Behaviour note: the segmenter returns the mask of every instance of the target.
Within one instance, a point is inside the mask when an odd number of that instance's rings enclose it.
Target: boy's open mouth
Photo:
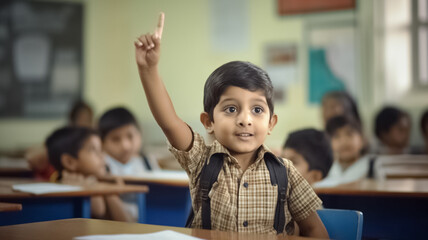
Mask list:
[[[243,137],[249,137],[254,135],[250,133],[249,133],[237,133],[236,136]]]

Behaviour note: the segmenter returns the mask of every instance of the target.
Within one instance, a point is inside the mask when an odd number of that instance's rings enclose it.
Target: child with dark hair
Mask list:
[[[155,159],[149,158],[142,153],[142,138],[139,126],[135,117],[130,111],[123,107],[116,107],[105,112],[99,119],[98,126],[102,142],[103,149],[106,154],[105,158],[110,174],[118,176],[142,176],[150,170],[160,169]],[[121,197],[125,204],[127,210],[134,220],[138,220],[138,208],[137,199],[135,194],[124,194]]]
[[[391,155],[400,154],[404,154],[409,152],[408,146],[409,142],[411,127],[411,122],[410,115],[399,108],[389,106],[391,107],[384,107],[377,115],[375,119],[375,133],[377,137],[381,144],[379,151],[380,154],[386,154]]]
[[[294,234],[294,223],[297,222],[302,235],[307,236],[328,238],[327,232],[316,212],[321,205],[321,201],[310,186],[288,160],[274,157],[271,152],[263,143],[277,123],[277,116],[274,112],[272,97],[273,93],[272,84],[266,72],[251,63],[238,61],[226,63],[215,70],[207,79],[204,90],[204,111],[199,117],[207,132],[215,139],[211,145],[207,145],[201,135],[193,131],[176,113],[158,71],[158,66],[164,15],[161,13],[155,33],[140,36],[135,42],[136,62],[149,106],[155,119],[168,139],[170,150],[188,174],[194,217],[190,221],[190,227],[228,231]],[[270,172],[267,165],[271,163],[276,165],[276,170],[283,171],[288,183],[287,190],[280,194],[283,188],[279,189],[279,185],[272,185]],[[210,172],[202,170],[219,164],[220,166],[216,180],[210,189],[206,188],[205,181],[200,181]],[[275,215],[287,216],[277,221]]]
[[[333,152],[335,156],[335,160],[331,168],[329,173],[325,179],[317,184],[317,186],[330,185],[335,185],[355,181],[368,176],[370,157],[366,153],[365,143],[362,132],[361,125],[353,119],[345,116],[338,116],[328,120],[326,128],[327,134],[330,136]]]
[[[36,179],[45,180],[53,180],[50,178],[54,177],[55,169],[49,162],[46,148],[43,146],[35,146],[35,147],[28,149],[25,156],[30,167],[33,171]],[[81,100],[77,100],[71,107],[68,118],[68,126],[85,127],[93,127],[93,113],[92,109],[88,104]]]
[[[424,153],[427,154],[428,154],[428,109],[422,114],[420,122],[421,133],[423,137],[425,142],[425,146]]]
[[[325,94],[322,99],[322,114],[324,125],[325,127],[328,121],[328,120],[336,116],[344,115],[348,117],[353,119],[362,126],[361,118],[355,101],[349,93],[345,91],[332,91]]]
[[[333,163],[333,154],[329,139],[324,132],[313,129],[304,129],[290,133],[283,147],[282,156],[283,157],[293,162],[293,164],[303,177],[312,185],[320,181],[326,177]]]
[[[49,161],[55,168],[59,174],[58,180],[64,183],[84,184],[92,181],[96,181],[96,177],[102,177],[106,175],[106,167],[103,158],[100,139],[96,132],[88,128],[80,127],[64,127],[53,132],[47,139],[45,143],[48,153]],[[93,218],[108,219],[122,221],[129,221],[130,218],[125,211],[121,199],[116,195],[109,195],[105,196],[97,196],[91,197],[91,214]]]

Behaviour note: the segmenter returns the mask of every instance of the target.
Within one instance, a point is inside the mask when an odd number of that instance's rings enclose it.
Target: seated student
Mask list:
[[[99,118],[98,128],[101,136],[103,149],[106,154],[105,158],[110,174],[118,176],[143,176],[147,171],[160,169],[156,161],[151,158],[146,157],[141,151],[142,147],[142,138],[138,123],[130,111],[122,107],[117,107],[107,111]],[[138,207],[136,194],[125,194],[120,197],[124,202],[126,209],[136,222],[138,218]]]
[[[359,123],[362,127],[362,122],[360,116],[357,105],[355,101],[349,93],[345,91],[332,91],[325,94],[322,99],[322,114],[324,125],[325,127],[328,121],[328,120],[336,116],[344,115],[351,118],[355,119],[357,123]]]
[[[361,127],[355,120],[344,116],[338,116],[329,120],[326,127],[326,130],[331,140],[331,145],[335,156],[335,160],[326,178],[317,184],[317,186],[331,186],[354,181],[367,177],[369,171],[370,157],[365,154],[366,149]]]
[[[106,162],[110,172],[114,175],[125,176],[140,176],[150,170],[156,170],[160,169],[157,163],[153,158],[149,158],[142,153],[142,138],[139,126],[136,119],[130,111],[122,107],[118,107],[106,111],[100,118],[98,124],[98,128],[102,139],[103,149],[106,154]]]
[[[164,16],[162,13],[155,33],[140,36],[135,42],[136,60],[140,77],[152,114],[168,139],[171,151],[190,177],[189,186],[192,200],[193,216],[186,225],[195,228],[205,228],[224,231],[255,232],[275,234],[279,233],[294,234],[294,222],[298,223],[301,235],[322,238],[328,238],[327,232],[316,211],[321,206],[321,202],[310,186],[288,160],[274,157],[271,152],[263,143],[277,122],[277,116],[274,112],[272,83],[266,72],[251,63],[239,61],[229,62],[216,69],[207,79],[204,90],[204,112],[200,114],[200,119],[206,130],[216,140],[208,146],[202,136],[195,132],[177,115],[159,74],[158,67]],[[277,188],[284,182],[272,185],[272,182],[286,176],[288,181],[288,187]],[[210,188],[210,181],[205,182],[205,178],[212,179],[209,175],[215,175],[216,180]],[[274,171],[279,171],[284,175],[277,176]]]
[[[389,155],[402,154],[410,153],[410,149],[408,147],[410,135],[411,127],[411,120],[409,114],[396,107],[384,107],[377,115],[375,119],[375,133],[377,137],[381,144],[377,153]]]
[[[25,156],[30,167],[33,171],[36,179],[45,180],[52,180],[51,177],[55,171],[54,167],[49,163],[47,151],[44,146],[36,146],[27,150]],[[68,125],[72,126],[93,127],[93,113],[92,109],[88,104],[81,100],[77,100],[71,107],[68,118]]]
[[[333,154],[329,139],[324,132],[313,129],[304,129],[290,133],[283,147],[282,156],[283,157],[293,162],[293,164],[303,177],[307,180],[309,184],[313,185],[326,177],[333,163]]]
[[[58,180],[64,183],[70,184],[80,184],[89,182],[89,181],[106,175],[106,167],[103,158],[101,146],[101,140],[95,131],[91,129],[82,127],[64,127],[53,132],[47,139],[45,144],[47,148],[50,163],[53,165],[59,174]],[[91,214],[93,218],[108,219],[122,221],[130,221],[130,217],[125,211],[119,196],[112,194],[113,195],[91,197]]]
[[[428,108],[422,115],[420,122],[421,133],[424,139],[425,145],[424,150],[421,152],[424,154],[428,154]]]

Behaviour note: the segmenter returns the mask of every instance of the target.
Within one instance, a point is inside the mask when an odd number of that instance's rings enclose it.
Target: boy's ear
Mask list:
[[[277,123],[278,120],[278,116],[275,114],[273,114],[270,120],[269,125],[269,130],[268,135],[272,134],[271,133],[271,132]]]
[[[202,123],[209,134],[211,134],[215,131],[212,128],[212,123],[208,113],[207,112],[203,112],[202,114],[201,112],[200,119],[201,123]]]
[[[322,172],[319,170],[318,170],[312,169],[314,170],[310,170],[308,173],[309,178],[310,178],[312,183],[314,183],[322,180],[323,176]]]
[[[77,170],[77,159],[72,156],[69,154],[64,153],[64,154],[61,155],[61,163],[64,169],[73,172]]]

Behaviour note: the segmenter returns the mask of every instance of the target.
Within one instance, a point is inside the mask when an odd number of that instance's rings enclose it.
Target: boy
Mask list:
[[[268,233],[281,233],[283,229],[274,229],[275,208],[277,200],[278,186],[272,186],[269,172],[265,164],[265,153],[271,152],[262,144],[277,122],[277,116],[273,112],[273,89],[271,81],[265,72],[252,64],[243,62],[233,62],[223,65],[212,73],[206,82],[204,92],[204,111],[199,118],[209,134],[216,138],[212,145],[207,146],[201,136],[195,132],[182,120],[176,114],[171,101],[158,72],[158,65],[160,50],[160,41],[163,29],[164,16],[161,12],[157,29],[153,35],[149,34],[140,36],[135,43],[136,59],[140,76],[150,108],[155,119],[167,137],[172,152],[189,176],[194,218],[190,227],[201,228],[206,219],[202,217],[202,198],[206,193],[201,193],[199,182],[202,168],[208,158],[221,153],[223,158],[222,168],[208,195],[210,200],[210,224],[207,228],[226,231],[234,231]],[[321,202],[310,186],[296,170],[289,161],[285,160],[283,164],[287,167],[288,179],[287,197],[284,203],[286,222],[281,226],[287,234],[294,234],[294,221],[298,222],[302,235],[328,238],[328,235],[315,210],[321,206]]]
[[[107,165],[111,173],[114,175],[125,176],[141,176],[149,170],[159,169],[157,162],[145,157],[141,152],[142,146],[142,138],[139,126],[135,118],[131,112],[125,108],[121,107],[116,107],[105,112],[99,119],[98,127],[102,140],[103,150],[107,153],[106,160]]]
[[[148,170],[159,169],[156,160],[151,161],[141,153],[142,143],[142,138],[138,123],[132,113],[124,107],[116,107],[105,112],[100,118],[98,126],[102,141],[102,148],[106,154],[105,157],[109,172],[113,175],[118,176],[143,176]],[[126,210],[132,217],[133,221],[138,221],[138,203],[137,196],[133,193],[120,195]]]
[[[372,156],[366,155],[366,148],[361,126],[358,122],[351,118],[344,116],[338,116],[331,119],[327,122],[326,130],[331,140],[331,144],[336,160],[333,164],[326,178],[322,181],[316,184],[316,186],[331,186],[355,181],[367,177],[369,170],[369,163]]]
[[[57,130],[48,137],[45,144],[47,148],[49,161],[59,173],[59,180],[64,183],[73,184],[81,184],[93,182],[96,177],[103,177],[106,173],[106,167],[103,158],[101,147],[101,140],[94,130],[83,127],[65,127]],[[122,221],[130,221],[130,217],[126,213],[123,208],[120,198],[116,195],[108,195],[106,196],[99,196],[91,197],[91,214],[93,218],[108,219]]]
[[[410,137],[411,129],[411,122],[410,115],[404,111],[395,107],[389,106],[384,108],[376,115],[375,122],[375,133],[377,137],[381,144],[379,151],[380,154],[393,155],[410,153],[410,149],[408,146]]]
[[[330,143],[325,133],[314,129],[304,129],[290,133],[283,147],[282,157],[292,161],[294,166],[310,185],[313,185],[326,177],[333,163],[333,155]]]

